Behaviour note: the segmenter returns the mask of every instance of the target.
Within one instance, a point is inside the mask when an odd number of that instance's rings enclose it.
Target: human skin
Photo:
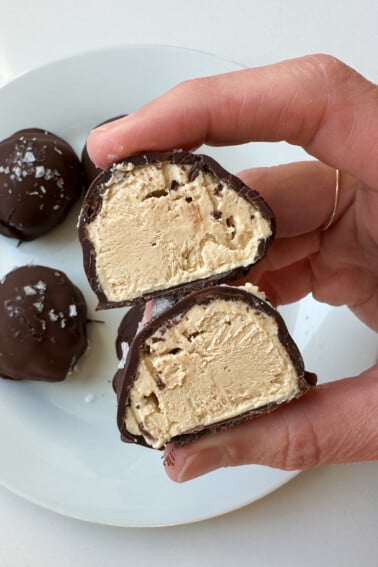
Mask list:
[[[311,292],[317,300],[334,305],[346,305],[366,324],[378,332],[378,87],[338,60],[328,55],[312,55],[269,66],[189,81],[180,84],[127,117],[94,130],[88,138],[88,150],[94,162],[103,167],[122,157],[148,151],[179,148],[192,149],[204,143],[211,145],[230,145],[253,141],[285,141],[302,147],[317,160],[265,168],[250,169],[238,173],[244,182],[260,192],[274,211],[277,222],[276,238],[266,258],[249,274],[248,279],[260,285],[275,305],[293,302]],[[227,431],[204,436],[183,448],[167,445],[164,462],[167,473],[174,481],[185,481],[220,467],[256,463],[288,470],[309,468],[324,464],[378,459],[378,364],[358,375],[320,386],[302,398],[270,414],[244,423]],[[331,215],[335,196],[335,167],[341,171],[341,191],[335,218],[327,231],[321,230]]]

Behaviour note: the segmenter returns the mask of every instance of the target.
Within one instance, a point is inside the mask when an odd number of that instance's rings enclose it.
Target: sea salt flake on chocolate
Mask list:
[[[48,316],[50,320],[54,322],[58,320],[59,318],[58,316],[52,308],[48,313]]]
[[[33,295],[36,295],[37,293],[36,289],[33,286],[27,285],[23,288],[25,295],[29,296]]]
[[[22,176],[22,170],[20,166],[16,166],[12,168],[12,171],[15,177],[19,180],[21,180]]]
[[[127,342],[122,340],[121,345],[122,356],[121,358],[118,365],[118,369],[123,369],[125,366],[129,350],[129,346]]]
[[[77,315],[77,306],[74,304],[70,304],[69,307],[69,316],[72,317],[76,317]]]
[[[47,286],[46,283],[40,280],[34,286],[37,290],[42,291],[46,291]]]
[[[27,163],[31,163],[35,162],[36,159],[32,151],[26,151],[24,155],[24,162]]]
[[[45,173],[45,167],[43,166],[36,166],[35,169],[35,178],[40,178],[44,177]]]
[[[47,181],[52,179],[54,178],[54,174],[52,170],[48,168],[45,171],[44,177]]]

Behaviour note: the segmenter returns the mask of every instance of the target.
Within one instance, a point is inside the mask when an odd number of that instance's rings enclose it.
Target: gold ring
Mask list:
[[[320,231],[325,231],[330,228],[335,218],[339,200],[340,186],[340,179],[341,175],[339,169],[336,169],[336,180],[335,191],[333,207],[328,220],[325,224],[320,227]]]

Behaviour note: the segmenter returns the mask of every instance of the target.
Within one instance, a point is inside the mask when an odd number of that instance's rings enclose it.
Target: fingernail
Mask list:
[[[127,120],[128,122],[128,120],[133,113],[129,114],[116,120],[109,122],[107,122],[93,129],[92,132],[94,131],[99,132],[106,132],[113,129],[118,127],[121,123]]]
[[[229,461],[227,451],[222,447],[215,447],[211,448],[208,448],[188,456],[177,478],[178,482],[183,482],[208,473],[219,468],[226,467]]]
[[[92,132],[105,132],[113,129],[114,127],[114,123],[106,123],[106,124],[99,126],[90,131]]]

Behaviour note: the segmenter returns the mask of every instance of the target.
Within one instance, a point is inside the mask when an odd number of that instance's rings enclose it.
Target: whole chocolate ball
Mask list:
[[[25,241],[32,240],[46,233],[62,222],[82,192],[83,180],[81,164],[73,149],[66,141],[52,133],[38,128],[31,128],[18,131],[0,143],[0,231],[3,235]]]
[[[34,380],[55,382],[63,380],[74,367],[87,347],[87,310],[85,301],[81,292],[63,272],[43,266],[23,266],[8,273],[0,282],[0,377],[16,380]]]

